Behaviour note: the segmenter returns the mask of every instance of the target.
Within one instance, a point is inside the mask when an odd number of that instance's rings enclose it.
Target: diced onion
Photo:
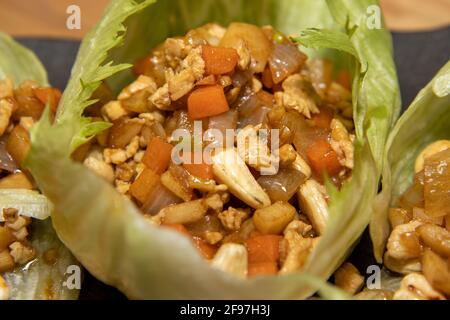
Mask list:
[[[7,140],[4,136],[0,138],[0,168],[1,170],[5,170],[12,173],[18,171],[19,169],[11,156],[7,151],[6,148],[6,144]]]
[[[252,94],[241,100],[241,104],[238,106],[239,114],[239,120],[238,127],[243,128],[249,125],[257,126],[257,125],[267,123],[267,115],[272,108],[273,104],[273,96],[267,92],[261,91],[256,94]]]
[[[269,196],[272,202],[283,201],[288,202],[296,192],[301,184],[306,180],[306,176],[299,171],[294,169],[282,168],[276,175],[264,176],[259,177],[258,182],[261,186],[266,192]]]
[[[274,83],[277,84],[281,82],[285,79],[290,75],[293,74],[299,70],[301,66],[305,63],[306,59],[305,55],[299,51],[297,47],[291,43],[276,43],[273,50],[272,55],[269,61],[269,65]]]
[[[175,195],[160,183],[154,188],[154,190],[145,204],[143,205],[142,210],[145,214],[154,215],[158,214],[160,210],[170,205],[177,204],[181,203],[183,201]]]

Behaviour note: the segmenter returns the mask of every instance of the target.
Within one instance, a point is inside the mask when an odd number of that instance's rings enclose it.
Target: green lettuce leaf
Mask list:
[[[0,79],[3,79],[7,77],[11,79],[16,86],[27,80],[33,80],[44,86],[48,85],[47,74],[42,64],[33,52],[29,50],[13,40],[10,36],[0,32]]]
[[[34,218],[31,225],[31,243],[36,250],[37,258],[21,269],[20,268],[2,275],[8,284],[11,299],[77,299],[80,290],[71,290],[63,285],[66,277],[65,272],[69,266],[78,264],[65,246],[60,242],[48,218],[51,212],[52,206],[45,196],[33,191],[16,189],[18,190],[0,190],[0,212],[5,208],[17,208],[20,214]],[[26,80],[33,80],[44,86],[48,85],[47,74],[41,63],[33,52],[24,47],[5,34],[0,33],[0,79],[10,78],[16,86]],[[45,262],[43,255],[50,250],[55,253],[57,259],[52,263]],[[35,219],[45,220],[40,221]]]
[[[382,261],[386,241],[390,232],[390,227],[388,221],[388,209],[412,183],[414,175],[414,165],[416,157],[426,146],[434,141],[444,139],[450,139],[449,125],[450,121],[450,60],[438,73],[425,88],[421,90],[406,112],[402,116],[391,133],[386,146],[385,159],[382,183],[383,189],[376,199],[373,217],[370,226],[370,231],[374,248],[375,256],[378,262]]]
[[[33,221],[32,225],[31,240],[31,244],[36,251],[36,259],[29,263],[23,268],[18,268],[12,272],[7,273],[3,275],[10,288],[10,298],[14,300],[78,300],[79,288],[70,289],[68,285],[64,283],[69,280],[70,272],[66,275],[70,267],[78,268],[81,277],[81,268],[73,256],[59,240],[52,226],[50,219],[43,221]],[[49,259],[49,255],[54,256]]]
[[[369,28],[369,21],[368,8],[378,5],[377,1],[368,0],[362,1],[328,0],[329,6],[333,15],[341,26],[341,30],[335,29],[311,29],[303,31],[296,41],[305,46],[317,49],[326,48],[338,50],[350,55],[352,59],[353,83],[352,88],[354,116],[356,133],[359,138],[365,137],[368,141],[375,160],[378,171],[381,171],[384,148],[389,132],[397,120],[400,110],[400,94],[393,57],[391,34],[383,27],[382,20],[379,28]]]
[[[59,236],[91,273],[101,280],[120,289],[130,298],[241,299],[298,299],[310,296],[317,291],[346,257],[370,220],[370,210],[366,210],[376,195],[379,177],[377,166],[371,151],[384,144],[383,130],[372,131],[372,122],[361,121],[355,152],[355,167],[351,181],[341,192],[331,191],[330,221],[327,230],[301,273],[275,277],[262,277],[246,281],[233,278],[210,267],[187,240],[176,233],[149,225],[132,202],[115,191],[113,187],[82,166],[71,161],[69,156],[77,141],[87,138],[82,129],[85,120],[81,115],[85,107],[90,104],[89,99],[102,80],[106,78],[113,91],[117,92],[130,81],[130,72],[124,67],[148,53],[151,48],[168,37],[183,34],[188,30],[206,23],[216,21],[225,25],[236,20],[260,24],[271,24],[286,34],[298,33],[305,28],[324,28],[337,31],[345,31],[345,25],[333,17],[342,13],[327,2],[314,0],[252,0],[146,1],[114,0],[103,18],[84,40],[54,125],[44,116],[32,132],[32,151],[27,162],[40,187],[55,205],[54,224]],[[329,46],[314,53],[342,61],[343,54],[335,50],[338,45],[352,48],[362,61],[370,61],[365,51],[346,39],[349,35],[345,35]],[[391,114],[397,107],[394,101],[383,99],[378,116],[380,127],[391,127]],[[378,39],[367,34],[367,42],[378,41],[377,48],[384,48],[389,56],[381,65],[393,66],[390,39],[388,35]],[[358,118],[365,119],[369,110],[373,115],[377,105],[359,102]],[[371,82],[367,82],[364,93],[358,94],[357,99],[369,99],[366,95],[373,94]],[[349,7],[346,15],[361,18],[360,8]],[[385,69],[372,67],[372,76],[384,78]],[[376,134],[371,138],[374,142],[369,145],[364,132]],[[393,90],[397,89],[395,71],[392,75]],[[385,28],[379,33],[388,34]],[[369,31],[363,28],[362,33]]]

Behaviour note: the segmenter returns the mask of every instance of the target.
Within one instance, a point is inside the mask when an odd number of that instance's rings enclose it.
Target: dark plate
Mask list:
[[[394,33],[395,60],[397,67],[402,95],[403,109],[407,108],[417,94],[431,79],[436,73],[450,58],[450,27],[429,32],[411,33]],[[35,39],[26,39],[22,38],[18,40],[34,51],[39,57],[48,71],[50,83],[61,89],[65,87],[79,46],[79,42],[63,40]],[[121,299],[125,298],[120,292],[102,283],[87,273],[86,274],[80,298],[84,300],[103,299]],[[355,249],[350,259],[363,273],[367,266],[374,263],[373,257],[370,248],[370,240],[366,231],[360,243]]]

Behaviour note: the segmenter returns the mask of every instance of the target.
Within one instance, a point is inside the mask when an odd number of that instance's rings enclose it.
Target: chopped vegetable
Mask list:
[[[12,174],[1,179],[0,180],[0,189],[26,189],[30,190],[34,188],[33,185],[27,176],[22,172],[18,172],[13,174]]]
[[[49,88],[51,87],[44,88],[38,87],[40,88],[34,88],[33,91],[35,95],[44,105],[48,104],[53,112],[56,112],[59,102],[61,98],[61,91],[55,88]]]
[[[30,82],[24,82],[20,87],[15,90],[15,100],[16,98],[18,108],[13,115],[13,119],[19,121],[23,117],[32,117],[35,121],[39,120],[44,110],[45,106],[34,94],[34,89],[38,87],[36,83]]]
[[[327,174],[330,176],[334,176],[338,174],[342,169],[340,162],[336,153],[332,148],[330,144],[324,139],[321,139],[316,141],[309,146],[306,151],[308,159],[314,171],[319,177],[323,177],[323,174]]]
[[[320,108],[320,113],[313,114],[311,118],[311,119],[315,124],[317,127],[328,130],[329,129],[334,116],[333,110],[331,108],[323,107],[325,108]]]
[[[256,73],[260,73],[263,72],[268,62],[272,49],[272,45],[271,43],[262,30],[262,29],[256,26],[244,23],[231,23],[228,28],[220,43],[221,47],[235,48],[237,51],[243,44],[247,45],[253,60],[251,63],[250,69]]]
[[[447,149],[425,159],[424,174],[424,189],[425,211],[428,216],[435,217],[445,216],[450,214],[450,149]]]
[[[164,224],[161,226],[175,231],[181,234],[190,238],[195,246],[199,251],[202,256],[207,260],[209,260],[213,259],[213,258],[216,253],[218,249],[216,246],[208,244],[205,240],[198,236],[192,236],[192,235],[186,228],[183,224]]]
[[[157,174],[161,174],[166,171],[169,166],[171,161],[171,157],[173,146],[162,139],[158,137],[154,137],[148,145],[142,161],[148,168]]]
[[[202,87],[197,89],[191,93],[188,99],[188,107],[189,117],[194,120],[206,118],[214,116],[227,112],[229,108],[222,86],[218,85],[208,86]]]
[[[323,98],[327,92],[327,90],[330,85],[332,81],[332,77],[333,67],[332,63],[326,59],[313,59],[308,62],[308,66],[311,72],[311,77],[312,83],[315,89],[319,94]]]
[[[414,207],[424,207],[424,185],[423,180],[424,176],[422,171],[421,173],[417,174],[416,177],[420,176],[422,179],[414,179],[414,183],[410,188],[406,190],[399,200],[399,205],[410,212],[412,212]]]
[[[6,148],[8,138],[4,135],[0,137],[0,169],[3,170],[13,173],[20,169],[19,168],[19,167],[8,152]]]
[[[6,145],[6,149],[18,166],[22,166],[23,163],[31,147],[30,138],[27,130],[20,125],[16,125],[10,134]]]
[[[257,126],[258,125],[267,123],[267,116],[271,109],[274,103],[273,95],[264,91],[259,91],[258,93],[249,95],[246,99],[243,98],[242,102],[238,104],[239,118],[239,128],[244,128],[249,125]]]
[[[145,169],[137,178],[133,183],[130,188],[130,194],[137,200],[142,204],[146,203],[147,201],[158,184],[161,178],[153,171],[149,169]]]
[[[296,209],[288,203],[279,201],[275,203],[270,206],[260,209],[256,210],[253,216],[253,221],[255,225],[258,230],[265,234],[280,234],[284,229],[294,218],[296,213]]]
[[[258,263],[249,263],[248,268],[248,277],[260,276],[265,275],[275,275],[277,274],[279,270],[278,266],[276,262],[260,262]]]
[[[218,217],[214,215],[205,215],[204,217],[193,223],[187,224],[186,227],[187,229],[193,236],[202,237],[204,236],[206,232],[223,232],[224,229]]]
[[[190,201],[193,197],[193,191],[189,184],[187,173],[183,168],[176,166],[172,166],[168,171],[164,172],[161,176],[161,182],[166,188],[177,196],[185,201]]]
[[[200,199],[169,206],[161,210],[159,214],[163,217],[164,224],[183,224],[192,223],[197,221],[203,217],[207,211],[207,207],[202,199]]]
[[[191,236],[189,232],[183,224],[164,224],[161,226],[175,231],[176,231],[181,234],[187,236]]]
[[[450,269],[448,265],[448,262],[438,255],[431,250],[426,249],[422,258],[423,272],[425,277],[428,281],[432,287],[439,291],[448,296],[450,295]]]
[[[130,119],[122,118],[115,122],[109,131],[108,146],[112,148],[125,148],[131,141],[134,137],[138,136],[141,131],[143,127],[143,123],[140,121],[135,121]]]
[[[166,79],[165,76],[165,63],[164,50],[161,50],[161,47],[154,49],[152,54],[137,61],[134,66],[134,70],[133,70],[136,75],[145,75],[153,78],[158,86],[159,88],[164,84]]]
[[[290,75],[298,71],[305,62],[307,58],[304,54],[300,52],[296,46],[287,40],[285,43],[275,43],[273,51],[271,57],[269,61],[270,70],[272,75],[273,83],[276,84],[280,83]]]
[[[183,166],[188,172],[198,178],[206,180],[210,180],[214,178],[213,172],[212,165],[204,163],[197,164],[191,163],[192,164],[184,163]]]
[[[200,252],[203,257],[207,260],[209,260],[213,259],[217,251],[218,250],[216,246],[208,244],[206,241],[199,237],[193,237],[193,240],[196,247]]]
[[[417,157],[415,163],[415,172],[418,173],[422,171],[423,172],[425,159],[438,153],[447,149],[450,149],[450,140],[439,140],[432,143],[425,148]]]
[[[301,184],[306,180],[306,176],[301,172],[295,169],[287,168],[281,168],[277,174],[273,175],[266,175],[259,177],[257,181],[269,196],[272,202],[281,201],[289,201],[296,192]]]
[[[211,117],[209,118],[208,129],[214,129],[218,130],[222,133],[223,137],[225,137],[226,131],[226,129],[236,129],[237,125],[238,116],[238,112],[235,110],[229,110],[229,111],[217,116]],[[207,138],[213,140],[214,137],[211,136]]]
[[[262,235],[249,238],[245,243],[246,247],[248,251],[248,260],[250,264],[270,262],[277,262],[279,258],[279,248],[282,237],[277,235]]]
[[[238,54],[236,50],[231,48],[227,48],[215,47],[204,45],[202,48],[202,56],[205,63],[206,73],[210,75],[217,75],[226,74],[232,72],[236,66],[239,58]]]
[[[147,198],[141,209],[145,214],[154,215],[158,214],[162,209],[170,205],[177,204],[182,202],[182,200],[170,191],[162,184],[160,180],[159,180],[151,193]]]

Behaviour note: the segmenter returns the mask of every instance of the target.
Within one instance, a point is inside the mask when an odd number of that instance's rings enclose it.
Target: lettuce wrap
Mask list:
[[[52,205],[46,197],[35,191],[18,189],[2,189],[0,191],[0,210],[11,208],[18,210],[19,215],[27,216],[32,218],[30,239],[31,245],[36,251],[36,257],[24,266],[18,267],[10,272],[6,272],[1,275],[6,281],[9,288],[9,299],[18,300],[77,299],[79,290],[75,289],[71,290],[63,284],[66,279],[66,272],[68,267],[77,263],[73,256],[59,240],[52,226],[50,216]],[[0,81],[7,78],[13,81],[16,86],[27,80],[33,80],[44,87],[48,85],[47,75],[43,66],[34,53],[21,45],[5,34],[0,33]],[[51,251],[55,259],[50,262],[45,256]],[[0,222],[4,221],[2,215]]]
[[[378,262],[382,262],[387,239],[391,230],[388,219],[388,210],[390,206],[395,204],[400,196],[411,186],[414,176],[414,165],[416,158],[425,147],[435,141],[449,139],[450,135],[449,125],[450,121],[450,62],[447,62],[426,87],[422,89],[407,110],[402,116],[391,133],[386,146],[384,167],[383,168],[382,192],[377,196],[374,208],[374,212],[370,226],[370,231],[375,256]]]
[[[114,0],[102,19],[83,41],[67,88],[64,93],[53,125],[45,115],[32,132],[32,149],[27,162],[39,185],[56,207],[51,218],[59,237],[90,272],[100,280],[118,288],[130,298],[139,299],[161,298],[183,299],[306,299],[319,289],[326,298],[343,298],[340,294],[323,284],[346,258],[370,220],[370,206],[377,192],[385,139],[399,112],[399,93],[392,53],[391,37],[380,19],[380,29],[367,28],[368,7],[378,5],[377,1],[318,1],[314,0],[256,1],[153,1]],[[355,165],[350,182],[339,192],[329,184],[330,202],[330,219],[322,238],[310,256],[303,272],[284,276],[262,277],[244,281],[212,268],[202,259],[188,240],[176,233],[149,225],[137,208],[106,182],[84,167],[70,160],[71,153],[109,125],[82,116],[84,109],[95,102],[90,98],[102,81],[106,81],[113,91],[117,92],[132,80],[130,65],[167,37],[183,34],[189,29],[210,22],[226,25],[234,21],[243,21],[259,25],[270,24],[285,34],[298,34],[307,29],[297,40],[302,44],[318,50],[308,50],[311,55],[325,56],[333,60],[336,66],[345,66],[353,71],[353,103],[356,132],[355,153]]]

